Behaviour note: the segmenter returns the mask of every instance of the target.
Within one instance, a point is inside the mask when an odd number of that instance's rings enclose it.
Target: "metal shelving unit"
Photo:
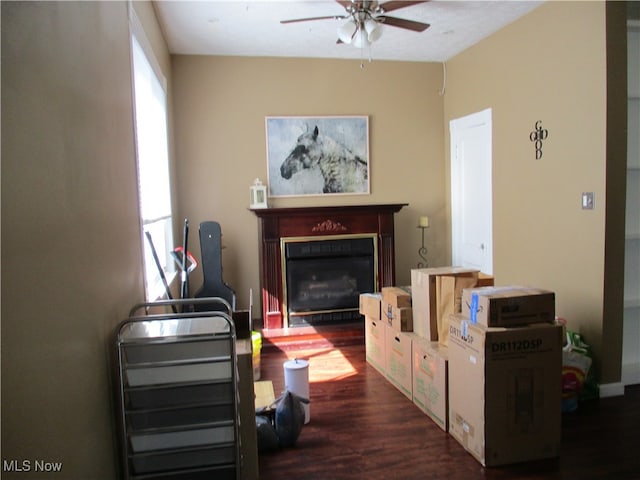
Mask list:
[[[203,478],[240,479],[240,457],[237,360],[235,348],[236,333],[229,304],[220,298],[194,299],[156,302],[137,305],[131,311],[129,318],[121,323],[117,331],[117,352],[119,395],[119,419],[121,434],[121,461],[125,479],[172,479],[197,480]],[[227,311],[208,311],[150,315],[150,311],[177,305],[183,308],[198,303],[213,304],[222,304]],[[143,309],[143,315],[136,314]]]

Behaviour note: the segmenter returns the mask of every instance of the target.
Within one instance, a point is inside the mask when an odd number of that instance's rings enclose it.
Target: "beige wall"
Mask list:
[[[372,203],[410,203],[396,217],[397,282],[401,284],[410,284],[410,270],[420,260],[417,254],[421,232],[416,228],[419,215],[429,215],[433,223],[427,234],[430,262],[435,265],[446,264],[444,161],[443,100],[439,93],[442,86],[442,67],[438,64],[373,61],[361,70],[359,61],[173,56],[173,68],[177,171],[180,215],[189,218],[194,234],[189,240],[194,252],[200,252],[196,225],[205,220],[219,221],[223,234],[223,277],[237,291],[239,308],[248,307],[248,289],[253,289],[256,305],[259,311],[258,242],[258,220],[248,209],[250,185],[257,176],[266,181],[265,117],[271,115],[368,115],[370,125],[371,194],[352,196],[321,196],[271,199],[270,206],[294,206]],[[202,282],[198,269],[192,277],[192,290],[196,290]]]
[[[97,479],[116,478],[117,464],[108,353],[115,327],[133,304],[143,299],[141,240],[137,205],[127,2],[2,2],[2,448],[2,460],[31,461],[30,473],[2,473],[2,478],[44,478],[34,470],[36,459],[63,463],[62,472],[54,478]],[[137,4],[142,21],[153,29],[151,4]],[[165,48],[164,67],[170,62]]]
[[[556,291],[557,314],[568,319],[568,327],[581,333],[594,348],[603,367],[612,373],[602,381],[619,381],[619,358],[615,353],[603,359],[603,294],[605,233],[606,103],[606,62],[605,5],[599,2],[548,2],[528,15],[447,62],[448,78],[445,100],[445,122],[487,108],[493,111],[493,160],[494,272],[498,284],[531,284]],[[550,133],[543,145],[543,157],[537,161],[529,135],[538,119]],[[585,191],[595,192],[595,210],[581,210],[581,194]],[[447,158],[447,173],[451,161]]]

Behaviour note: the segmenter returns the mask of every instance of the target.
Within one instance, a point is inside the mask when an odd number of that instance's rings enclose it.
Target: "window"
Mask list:
[[[144,268],[146,295],[148,301],[153,301],[164,295],[165,288],[149,242],[147,238],[147,231],[150,235],[161,267],[169,283],[175,275],[175,267],[171,254],[173,247],[172,213],[170,187],[167,124],[166,94],[164,86],[164,77],[158,76],[141,45],[140,38],[144,41],[144,36],[132,34],[132,52],[136,147],[139,206],[143,235]]]

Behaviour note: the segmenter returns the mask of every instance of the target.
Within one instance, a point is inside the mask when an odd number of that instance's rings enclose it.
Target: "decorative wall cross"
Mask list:
[[[530,134],[530,141],[534,142],[535,148],[535,156],[536,160],[541,159],[542,157],[542,141],[548,138],[548,130],[542,128],[540,119],[534,124],[534,130]]]

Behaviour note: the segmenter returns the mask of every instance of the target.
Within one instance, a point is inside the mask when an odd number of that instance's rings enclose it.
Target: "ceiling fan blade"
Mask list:
[[[336,2],[340,4],[340,5],[346,9],[352,4],[351,0],[336,0]]]
[[[379,16],[375,19],[386,25],[397,27],[414,31],[418,32],[422,32],[429,28],[430,24],[423,23],[415,21],[392,17],[383,16]]]
[[[429,0],[408,1],[398,0],[392,0],[379,4],[379,8],[382,9],[382,12],[385,13],[399,9],[423,3],[427,3]]]
[[[330,15],[332,16],[311,17],[307,18],[297,19],[281,20],[280,23],[282,24],[286,24],[300,22],[320,20],[334,19],[338,20],[340,19],[344,19],[348,18],[347,16],[343,15]]]

